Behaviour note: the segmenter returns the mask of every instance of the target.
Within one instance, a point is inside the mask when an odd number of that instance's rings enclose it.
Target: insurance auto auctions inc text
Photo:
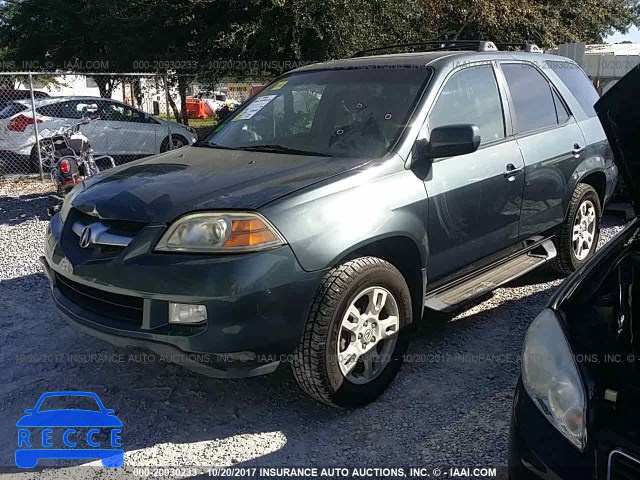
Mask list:
[[[392,467],[330,467],[326,468],[310,467],[263,467],[257,468],[224,467],[208,469],[206,473],[211,477],[222,478],[232,477],[257,478],[324,478],[328,479],[347,478],[364,478],[368,479],[383,478],[473,478],[481,479],[497,477],[497,468],[464,467],[443,469],[439,468],[411,467],[407,468],[403,467],[396,468]]]

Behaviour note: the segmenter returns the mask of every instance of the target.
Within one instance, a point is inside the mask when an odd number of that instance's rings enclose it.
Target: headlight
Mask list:
[[[63,223],[65,222],[69,212],[72,207],[72,203],[79,193],[80,193],[85,189],[84,184],[78,184],[66,195],[64,199],[63,204],[59,212],[61,220]]]
[[[197,213],[187,215],[175,221],[169,228],[157,244],[156,251],[167,252],[192,252],[215,253],[255,251],[276,247],[285,243],[284,239],[264,217],[256,213],[222,212],[218,213]]]
[[[545,308],[532,323],[526,335],[523,355],[522,376],[525,389],[535,404],[550,422],[574,445],[582,451],[586,444],[586,402],[584,388],[572,353],[555,313],[551,310]]]

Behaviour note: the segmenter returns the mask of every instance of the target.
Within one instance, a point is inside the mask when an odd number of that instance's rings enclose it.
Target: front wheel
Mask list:
[[[183,147],[188,145],[188,142],[186,138],[181,135],[173,134],[171,136],[171,150],[176,150]],[[162,141],[160,149],[160,154],[169,150],[169,136]]]
[[[582,183],[577,185],[571,200],[567,217],[565,221],[561,226],[556,238],[557,257],[551,261],[552,268],[561,273],[569,274],[577,270],[595,254],[599,238],[602,209],[598,195],[592,186]]]
[[[293,373],[299,385],[307,394],[320,401],[337,407],[356,407],[373,401],[390,385],[399,370],[408,345],[412,320],[412,304],[408,287],[401,273],[390,263],[375,257],[362,257],[344,263],[333,269],[325,276],[312,305],[302,338],[294,353],[292,364]]]

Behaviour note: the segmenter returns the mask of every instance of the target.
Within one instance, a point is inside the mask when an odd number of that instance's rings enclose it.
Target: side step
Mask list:
[[[461,304],[469,301],[493,290],[531,271],[557,256],[557,252],[551,238],[534,243],[526,252],[506,260],[497,265],[491,266],[474,274],[473,276],[464,278],[452,284],[447,285],[427,294],[424,304],[426,308],[438,311],[449,311]]]

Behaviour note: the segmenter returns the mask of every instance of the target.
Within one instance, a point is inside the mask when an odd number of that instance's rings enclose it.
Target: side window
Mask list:
[[[502,104],[493,68],[485,65],[463,69],[456,73],[448,80],[434,106],[428,120],[429,131],[441,126],[464,123],[477,125],[480,131],[481,143],[484,144],[505,138],[505,125]]]
[[[599,95],[591,82],[582,69],[574,63],[562,61],[548,61],[544,64],[552,70],[561,80],[573,94],[580,105],[587,115],[591,117],[596,116],[594,105],[599,100]]]
[[[547,79],[533,66],[526,64],[511,64],[501,64],[509,88],[515,109],[515,121],[518,133],[525,133],[558,124],[558,116],[550,85]]]
[[[76,118],[81,118],[92,114],[96,114],[98,110],[97,102],[87,101],[81,101],[75,103],[75,112]]]
[[[82,118],[82,114],[75,108],[78,102],[72,101],[65,101],[67,102],[54,103],[42,106],[37,109],[37,112],[43,115],[58,118],[74,119],[78,119]]]
[[[100,114],[101,120],[114,121],[131,122],[146,123],[144,114],[125,105],[112,102],[104,102]]]

